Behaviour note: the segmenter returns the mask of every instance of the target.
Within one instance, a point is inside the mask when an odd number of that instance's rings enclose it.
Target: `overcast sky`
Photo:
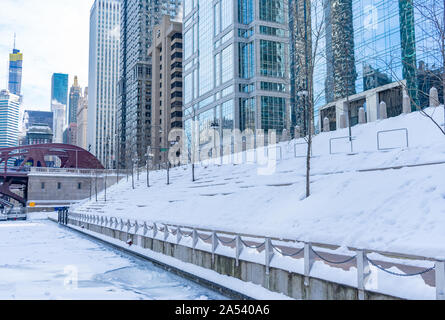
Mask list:
[[[52,73],[69,73],[69,87],[71,86],[75,75],[79,76],[79,84],[83,87],[88,86],[88,54],[89,32],[89,13],[94,0],[1,0],[0,19],[0,89],[7,88],[8,59],[13,47],[14,32],[17,33],[16,47],[24,54],[22,89],[25,109],[50,111],[51,77]]]

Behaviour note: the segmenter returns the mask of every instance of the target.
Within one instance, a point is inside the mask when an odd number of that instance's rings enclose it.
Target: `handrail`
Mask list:
[[[406,128],[398,128],[400,129],[382,130],[377,132],[377,148],[379,151],[395,149],[401,148],[399,147],[381,148],[380,145],[380,136],[382,133],[395,132],[399,131],[403,131],[405,132],[406,142],[406,147],[409,148],[409,139],[408,134],[409,136],[408,129]]]
[[[191,225],[185,224],[179,224],[167,222],[163,222],[143,221],[143,223],[148,223],[152,225],[159,225],[183,229],[187,229],[211,233],[213,232],[220,233],[232,236],[238,236],[244,237],[261,239],[268,238],[274,241],[288,242],[297,243],[306,243],[307,241],[303,240],[293,239],[268,235],[258,235],[246,233],[240,233],[232,231],[222,230],[224,229],[217,230],[209,228],[199,227]],[[383,251],[370,248],[365,249],[351,246],[346,246],[348,250],[353,251],[366,250],[364,251],[375,253],[386,256],[392,258],[398,258],[416,260],[437,261],[437,258],[433,257],[421,256],[409,254],[393,252],[389,251]],[[328,249],[335,250],[343,246],[337,244],[316,242],[311,242],[312,245],[315,246]],[[81,215],[83,214],[77,213],[70,213],[71,215],[76,214]]]
[[[434,271],[436,286],[436,299],[445,301],[445,263],[444,259],[426,257],[359,248],[347,248],[351,251],[355,251],[355,255],[343,253],[330,253],[341,257],[338,262],[325,257],[316,251],[313,247],[331,248],[340,246],[319,243],[305,242],[293,239],[287,239],[220,231],[190,226],[156,222],[151,222],[152,238],[155,239],[159,233],[163,233],[163,241],[169,241],[170,236],[174,237],[176,243],[180,244],[183,235],[192,238],[192,245],[194,250],[199,240],[211,244],[212,262],[215,258],[216,250],[220,244],[226,245],[235,243],[234,252],[237,265],[239,265],[240,254],[244,248],[249,248],[264,252],[266,271],[268,275],[270,270],[270,264],[276,251],[284,257],[294,257],[303,252],[305,284],[308,282],[315,257],[329,264],[340,265],[355,261],[357,269],[357,286],[359,299],[364,299],[365,285],[369,274],[369,266],[373,266],[380,270],[393,276],[410,277],[422,275]],[[69,218],[79,221],[112,228],[129,233],[134,227],[134,235],[138,234],[139,230],[143,230],[145,237],[149,229],[146,221],[141,224],[135,220],[131,222],[128,218],[126,222],[121,218],[119,223],[117,218],[110,218],[97,215],[93,216],[79,213],[67,213],[64,224],[68,224]],[[376,253],[392,258],[430,261],[434,262],[434,266],[411,273],[397,273],[383,267],[377,262],[368,258],[368,253]],[[304,247],[288,247],[288,249],[297,249],[293,254],[284,252],[279,247],[284,245],[274,245],[272,241],[303,243]],[[423,268],[399,262],[391,262],[396,266],[402,266],[414,268]],[[230,241],[222,240],[218,234],[231,235]],[[256,240],[243,240],[242,237],[261,239],[258,243]],[[190,233],[185,233],[180,229],[190,229]],[[157,225],[164,226],[160,229]],[[382,263],[388,263],[385,259]]]

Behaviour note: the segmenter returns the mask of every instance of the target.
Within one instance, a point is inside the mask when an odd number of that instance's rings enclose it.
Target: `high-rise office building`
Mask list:
[[[88,87],[84,88],[84,93],[80,100],[79,108],[77,114],[77,145],[83,149],[87,149],[88,148],[87,143],[87,136],[88,114]]]
[[[223,129],[252,129],[275,130],[279,136],[284,129],[289,127],[289,29],[287,0],[243,0],[199,1],[187,0],[184,5],[184,22],[183,26],[184,44],[184,125],[187,136],[189,136],[193,119],[197,120],[201,131],[210,127],[217,128],[222,136]]]
[[[23,54],[18,50],[14,48],[12,52],[9,57],[9,77],[8,86],[9,92],[16,95],[21,96],[22,73],[23,63]]]
[[[379,105],[383,100],[387,105],[387,113],[389,117],[399,115],[402,111],[403,95],[407,93],[418,106],[425,107],[428,103],[427,95],[431,86],[435,85],[439,91],[440,100],[443,101],[443,90],[441,85],[434,84],[431,80],[433,73],[440,79],[443,68],[443,63],[437,43],[434,39],[434,29],[420,12],[421,8],[416,3],[427,6],[434,1],[428,0],[315,0],[306,2],[311,6],[311,17],[308,39],[314,44],[315,39],[309,37],[323,24],[322,37],[318,42],[318,55],[313,78],[315,102],[316,107],[314,116],[317,127],[321,129],[319,125],[325,117],[329,118],[331,131],[340,125],[340,114],[349,112],[351,125],[358,124],[358,110],[363,106],[367,121],[373,121],[379,118]],[[432,12],[443,18],[443,1],[441,6],[436,6]],[[301,3],[306,0],[294,0]],[[414,111],[415,105],[411,104]],[[296,108],[304,106],[300,104]]]
[[[68,99],[68,74],[54,73],[51,80],[51,110],[53,113],[53,141],[57,143],[63,143],[63,133],[68,121],[67,113],[68,111],[67,105]]]
[[[159,23],[163,15],[169,15],[175,17],[180,14],[182,0],[122,0],[121,19],[120,29],[121,33],[120,54],[120,72],[117,120],[118,125],[117,132],[119,143],[116,150],[119,155],[119,167],[127,167],[132,160],[136,158],[143,162],[147,151],[147,147],[151,145],[151,121],[152,112],[151,108],[152,100],[151,86],[152,68],[148,52],[151,45],[154,26]]]
[[[88,102],[87,148],[98,158],[105,167],[112,168],[115,166],[114,161],[116,134],[116,115],[119,56],[119,47],[120,1],[116,0],[96,0],[91,8],[90,17],[89,61]]]
[[[0,126],[0,148],[13,147],[18,145],[19,127],[20,96],[11,93],[7,90],[0,90],[0,113],[1,117]]]
[[[82,93],[82,90],[78,83],[78,78],[76,75],[74,78],[74,84],[71,86],[69,96],[69,111],[68,122],[69,124],[73,123],[77,123],[77,110],[78,110],[81,97]]]
[[[64,105],[55,101],[52,103],[53,121],[53,142],[56,143],[63,143],[64,139],[63,140],[64,132],[64,131],[66,127],[66,105]]]
[[[165,163],[167,159],[167,152],[160,152],[162,148],[167,149],[169,145],[169,134],[172,128],[182,128],[182,98],[183,94],[182,73],[182,22],[171,21],[170,16],[166,15],[154,29],[152,45],[149,50],[149,55],[152,62],[152,104],[151,133],[152,141],[151,145],[154,156],[152,164]]]
[[[51,86],[51,103],[55,102],[54,101],[66,106],[67,105],[68,97],[68,74],[55,73],[52,75]]]

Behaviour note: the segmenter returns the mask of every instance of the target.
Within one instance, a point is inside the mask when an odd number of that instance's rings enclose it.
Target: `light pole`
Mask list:
[[[148,146],[146,156],[145,154],[146,158],[146,162],[147,176],[147,185],[148,189],[150,187],[149,178],[149,171],[150,159],[153,155],[151,153],[151,148],[152,147]]]
[[[104,186],[105,188],[104,195],[105,203],[107,200],[107,171],[109,167],[109,148],[110,136],[107,136],[106,153],[106,165],[105,172]]]
[[[134,178],[134,166],[138,161],[137,155],[135,153],[134,156],[132,159],[132,189],[135,189]]]

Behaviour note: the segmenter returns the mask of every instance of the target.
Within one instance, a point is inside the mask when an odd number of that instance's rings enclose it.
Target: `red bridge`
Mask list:
[[[47,167],[49,163],[54,163],[57,168],[97,169],[104,169],[103,165],[99,162],[97,158],[89,152],[77,146],[64,144],[41,144],[7,148],[0,148],[0,196],[2,200],[13,199],[26,206],[27,198],[28,172],[30,167]],[[11,191],[16,190],[21,191],[22,195]]]

